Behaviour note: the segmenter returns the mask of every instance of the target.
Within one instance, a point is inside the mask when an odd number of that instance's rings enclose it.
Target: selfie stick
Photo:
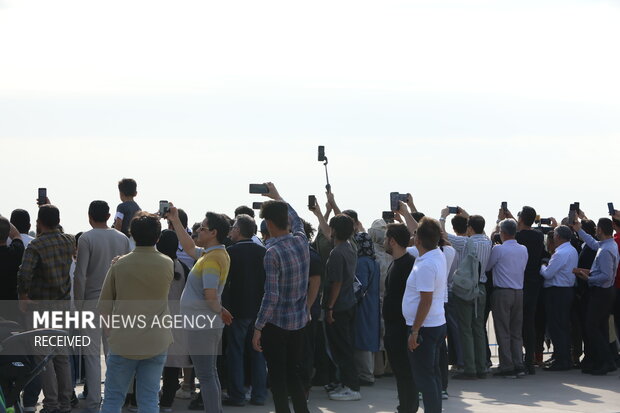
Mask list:
[[[325,187],[327,191],[327,192],[331,192],[331,186],[329,183],[328,171],[327,169],[328,159],[325,155],[324,159],[325,159],[324,163],[326,178],[327,183]]]

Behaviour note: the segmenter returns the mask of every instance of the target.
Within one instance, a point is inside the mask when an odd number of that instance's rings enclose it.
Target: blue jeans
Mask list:
[[[446,323],[441,326],[435,327],[422,327],[419,331],[419,336],[421,339],[421,344],[413,351],[408,351],[409,359],[415,384],[418,390],[422,393],[425,413],[442,413],[442,387],[440,365],[440,357],[441,345],[445,338],[447,330]],[[409,326],[409,333],[411,329]]]
[[[136,388],[139,413],[159,413],[158,400],[158,394],[160,387],[160,381],[166,357],[165,353],[146,359],[138,360],[130,359],[110,353],[107,358],[107,368],[105,382],[104,398],[101,413],[120,413],[125,400],[126,393],[135,373],[136,381]],[[91,389],[92,392],[98,389]]]
[[[228,394],[231,399],[238,402],[245,402],[245,382],[244,355],[246,351],[250,351],[251,359],[251,374],[252,392],[251,397],[252,401],[265,402],[267,395],[266,380],[267,376],[266,363],[263,354],[254,350],[251,346],[251,333],[253,333],[254,319],[234,319],[231,325],[226,327],[227,343],[227,357],[229,386],[228,387]]]

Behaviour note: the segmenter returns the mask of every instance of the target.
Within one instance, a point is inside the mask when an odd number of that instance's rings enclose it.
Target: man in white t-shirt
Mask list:
[[[442,389],[439,356],[442,342],[445,338],[446,332],[446,321],[444,311],[444,303],[447,286],[447,268],[445,256],[438,247],[441,236],[441,227],[436,220],[425,217],[419,223],[415,240],[415,244],[420,256],[415,262],[407,282],[402,304],[403,315],[410,332],[408,339],[409,358],[416,387],[422,393],[425,413],[440,413],[442,409]]]

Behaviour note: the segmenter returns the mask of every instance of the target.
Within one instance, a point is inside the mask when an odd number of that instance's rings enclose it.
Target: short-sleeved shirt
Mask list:
[[[437,327],[446,323],[444,308],[444,299],[446,294],[447,284],[447,271],[446,260],[441,250],[437,248],[426,253],[419,258],[415,260],[412,271],[407,280],[405,291],[402,303],[402,311],[407,325],[412,326],[415,320],[418,308],[421,298],[421,292],[431,292],[433,293],[431,306],[427,316],[422,325],[424,327]]]
[[[333,248],[327,262],[327,269],[323,303],[324,307],[328,307],[331,291],[331,287],[335,281],[342,283],[338,297],[333,307],[333,312],[348,310],[356,304],[353,288],[357,259],[357,255],[352,245],[348,242],[343,242]]]
[[[310,265],[309,276],[318,276],[322,278],[322,275],[324,270],[321,258],[317,251],[310,246]],[[312,319],[318,319],[320,316],[320,298],[318,295],[315,302],[311,304],[311,315]]]
[[[205,250],[201,249],[197,249],[197,255],[201,254],[196,263],[191,270],[186,282],[181,298],[181,310],[182,314],[190,317],[205,316],[211,320],[215,317],[212,328],[223,328],[224,324],[219,315],[211,310],[205,298],[204,293],[204,289],[216,289],[217,297],[221,302],[221,296],[225,286],[230,266],[230,258],[224,246],[220,245]],[[194,326],[194,330],[200,329]]]
[[[123,214],[121,232],[128,235],[129,231],[130,223],[133,217],[137,212],[141,210],[140,206],[136,202],[132,200],[133,201],[127,201],[123,202],[117,206],[116,212]]]

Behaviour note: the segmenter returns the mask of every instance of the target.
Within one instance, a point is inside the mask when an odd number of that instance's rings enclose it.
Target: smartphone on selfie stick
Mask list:
[[[324,162],[325,171],[326,177],[326,184],[325,189],[326,187],[327,192],[331,192],[331,186],[329,182],[328,172],[327,167],[328,163],[328,159],[325,155],[325,147],[323,146],[318,146],[318,161],[320,162]]]

